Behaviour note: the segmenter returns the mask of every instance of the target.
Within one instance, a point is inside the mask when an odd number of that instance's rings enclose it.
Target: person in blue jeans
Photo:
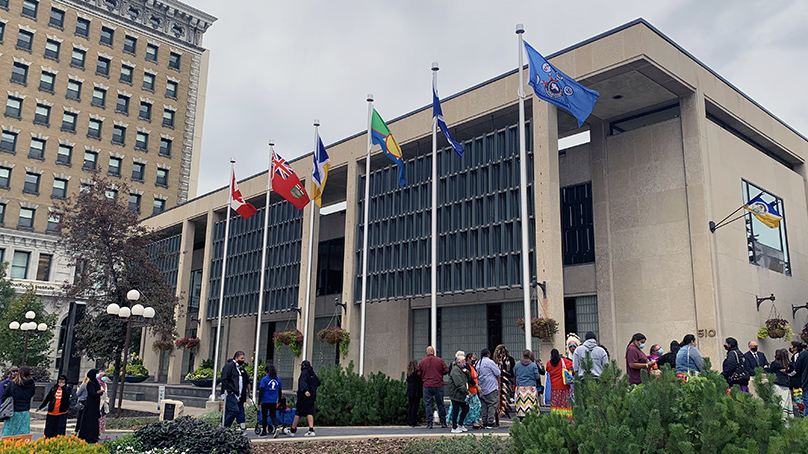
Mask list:
[[[229,359],[223,368],[221,376],[223,399],[225,403],[224,421],[223,422],[224,427],[230,427],[235,420],[240,424],[242,432],[246,430],[246,421],[243,407],[250,393],[249,388],[249,378],[246,372],[243,368],[245,355],[243,351],[237,351],[234,355],[233,359]]]
[[[267,421],[269,417],[273,426],[274,426],[273,437],[277,438],[280,430],[280,426],[277,421],[276,414],[278,399],[282,392],[282,384],[281,380],[278,376],[277,371],[274,365],[270,364],[265,367],[265,377],[263,377],[259,385],[258,390],[263,420],[261,422],[263,427],[260,436],[267,436]]]

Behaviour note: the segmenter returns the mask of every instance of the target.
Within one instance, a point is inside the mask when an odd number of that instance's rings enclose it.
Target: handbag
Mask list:
[[[560,362],[561,362],[563,378],[564,380],[564,384],[567,385],[572,384],[574,381],[574,377],[572,373],[569,369],[566,368],[564,358],[562,358]]]
[[[749,371],[746,367],[736,351],[734,351],[738,365],[735,370],[729,378],[728,382],[731,386],[731,384],[737,384],[744,381],[748,381],[750,377]]]
[[[13,417],[14,409],[14,401],[11,395],[4,400],[0,406],[0,421],[4,421],[8,420]]]

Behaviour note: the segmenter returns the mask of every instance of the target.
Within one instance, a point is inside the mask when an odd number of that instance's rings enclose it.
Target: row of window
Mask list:
[[[39,195],[40,191],[40,187],[41,175],[36,172],[27,172],[23,189],[24,193]],[[67,191],[68,179],[64,178],[54,178],[53,188],[51,195],[52,198],[63,199],[67,197]],[[146,167],[145,163],[134,162],[132,168],[132,173],[131,180],[136,181],[143,182],[145,177]],[[10,189],[12,168],[0,166],[0,188],[6,189]],[[168,169],[158,167],[156,173],[155,186],[168,187],[169,173]],[[108,175],[121,177],[122,158],[110,157]],[[89,151],[85,151],[84,169],[92,170],[95,169],[98,157],[96,152]],[[83,184],[82,189],[88,189]]]
[[[65,11],[52,6],[50,13],[48,25],[64,31],[65,22]],[[37,21],[39,2],[35,0],[23,0],[21,15]],[[77,16],[74,34],[80,37],[89,38],[91,20]],[[115,28],[102,26],[99,39],[100,44],[110,47],[114,47]],[[133,55],[137,55],[138,38],[126,33],[123,45],[123,51]],[[145,53],[145,61],[157,62],[159,50],[158,44],[147,43]],[[170,51],[169,56],[168,67],[174,70],[180,71],[181,53]],[[8,10],[8,0],[0,0],[0,6]],[[152,22],[157,21],[159,27],[159,18],[153,18]]]
[[[50,128],[51,106],[41,103],[37,103],[33,122]],[[9,95],[4,116],[20,119],[23,105],[23,99]],[[65,109],[63,113],[60,130],[65,132],[76,133],[78,114]],[[90,117],[88,125],[87,137],[100,140],[104,119]],[[128,126],[114,123],[111,143],[118,145],[125,146]],[[135,149],[148,152],[149,132],[139,129],[135,135]],[[8,132],[8,138],[4,137],[8,142],[4,145],[0,145],[0,151],[15,152],[16,134]],[[164,109],[163,118],[163,126],[173,127],[176,113],[172,110]],[[170,157],[172,140],[167,138],[161,138],[160,155]],[[119,96],[116,109],[120,111],[128,111],[129,105],[129,97]],[[139,116],[143,118],[151,116],[151,104],[141,103]]]
[[[27,279],[29,264],[31,257],[31,251],[14,251],[9,274],[11,279]],[[38,259],[36,277],[36,281],[49,281],[53,259],[53,255],[40,253]],[[5,249],[0,249],[0,261],[4,261]]]

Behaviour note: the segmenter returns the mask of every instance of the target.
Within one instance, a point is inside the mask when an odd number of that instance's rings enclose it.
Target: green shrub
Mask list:
[[[435,439],[419,439],[409,442],[400,453],[405,454],[507,454],[511,453],[513,448],[511,439],[507,437],[502,437],[487,435],[480,437],[476,437],[472,435],[458,437],[442,437]]]
[[[141,364],[131,364],[126,366],[127,375],[149,375],[149,371]],[[114,376],[114,365],[105,370],[107,375],[111,377]]]
[[[803,422],[796,422],[787,428],[777,399],[772,390],[773,377],[766,383],[761,382],[765,374],[760,368],[754,379],[760,398],[738,391],[737,387],[728,395],[726,380],[710,368],[709,360],[705,360],[705,371],[685,384],[677,378],[675,372],[666,366],[658,379],[644,377],[643,384],[631,387],[614,362],[606,368],[599,379],[576,380],[574,386],[573,425],[565,418],[554,415],[540,415],[530,412],[522,424],[513,424],[511,431],[515,453],[625,453],[629,452],[660,453],[761,453],[789,452],[787,447],[799,446],[800,436],[804,441],[807,429]],[[793,448],[792,453],[805,448]]]
[[[220,426],[222,419],[222,413],[218,411],[211,412],[205,413],[196,417],[197,420],[202,421],[213,426]]]
[[[142,452],[142,444],[139,438],[132,434],[126,434],[118,438],[108,440],[103,443],[103,447],[111,454],[130,454],[134,452]],[[109,423],[113,419],[109,419],[107,423],[109,429]]]
[[[106,423],[106,428],[109,430],[118,430],[135,429],[159,421],[159,417],[153,416],[155,417],[139,417],[117,418],[107,418]]]
[[[187,416],[183,416],[172,421],[164,421],[152,424],[139,429],[135,433],[142,443],[142,450],[173,447],[179,452],[183,452],[187,454],[243,454],[252,452],[249,439],[235,430],[213,426],[204,421]]]
[[[364,378],[353,371],[352,361],[345,370],[337,365],[320,370],[319,377],[322,383],[317,392],[315,419],[316,424],[327,426],[405,424],[407,411],[406,383],[403,378],[395,381],[382,373],[370,374]]]

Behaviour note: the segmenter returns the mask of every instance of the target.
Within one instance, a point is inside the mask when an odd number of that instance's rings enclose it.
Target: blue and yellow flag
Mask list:
[[[324,187],[326,183],[329,167],[330,169],[330,158],[318,133],[317,148],[313,154],[312,188],[312,199],[318,207],[321,207],[321,200]]]
[[[776,206],[776,201],[766,203],[760,196],[757,196],[742,207],[751,212],[759,221],[768,227],[773,228],[778,228],[782,217],[777,211]]]

